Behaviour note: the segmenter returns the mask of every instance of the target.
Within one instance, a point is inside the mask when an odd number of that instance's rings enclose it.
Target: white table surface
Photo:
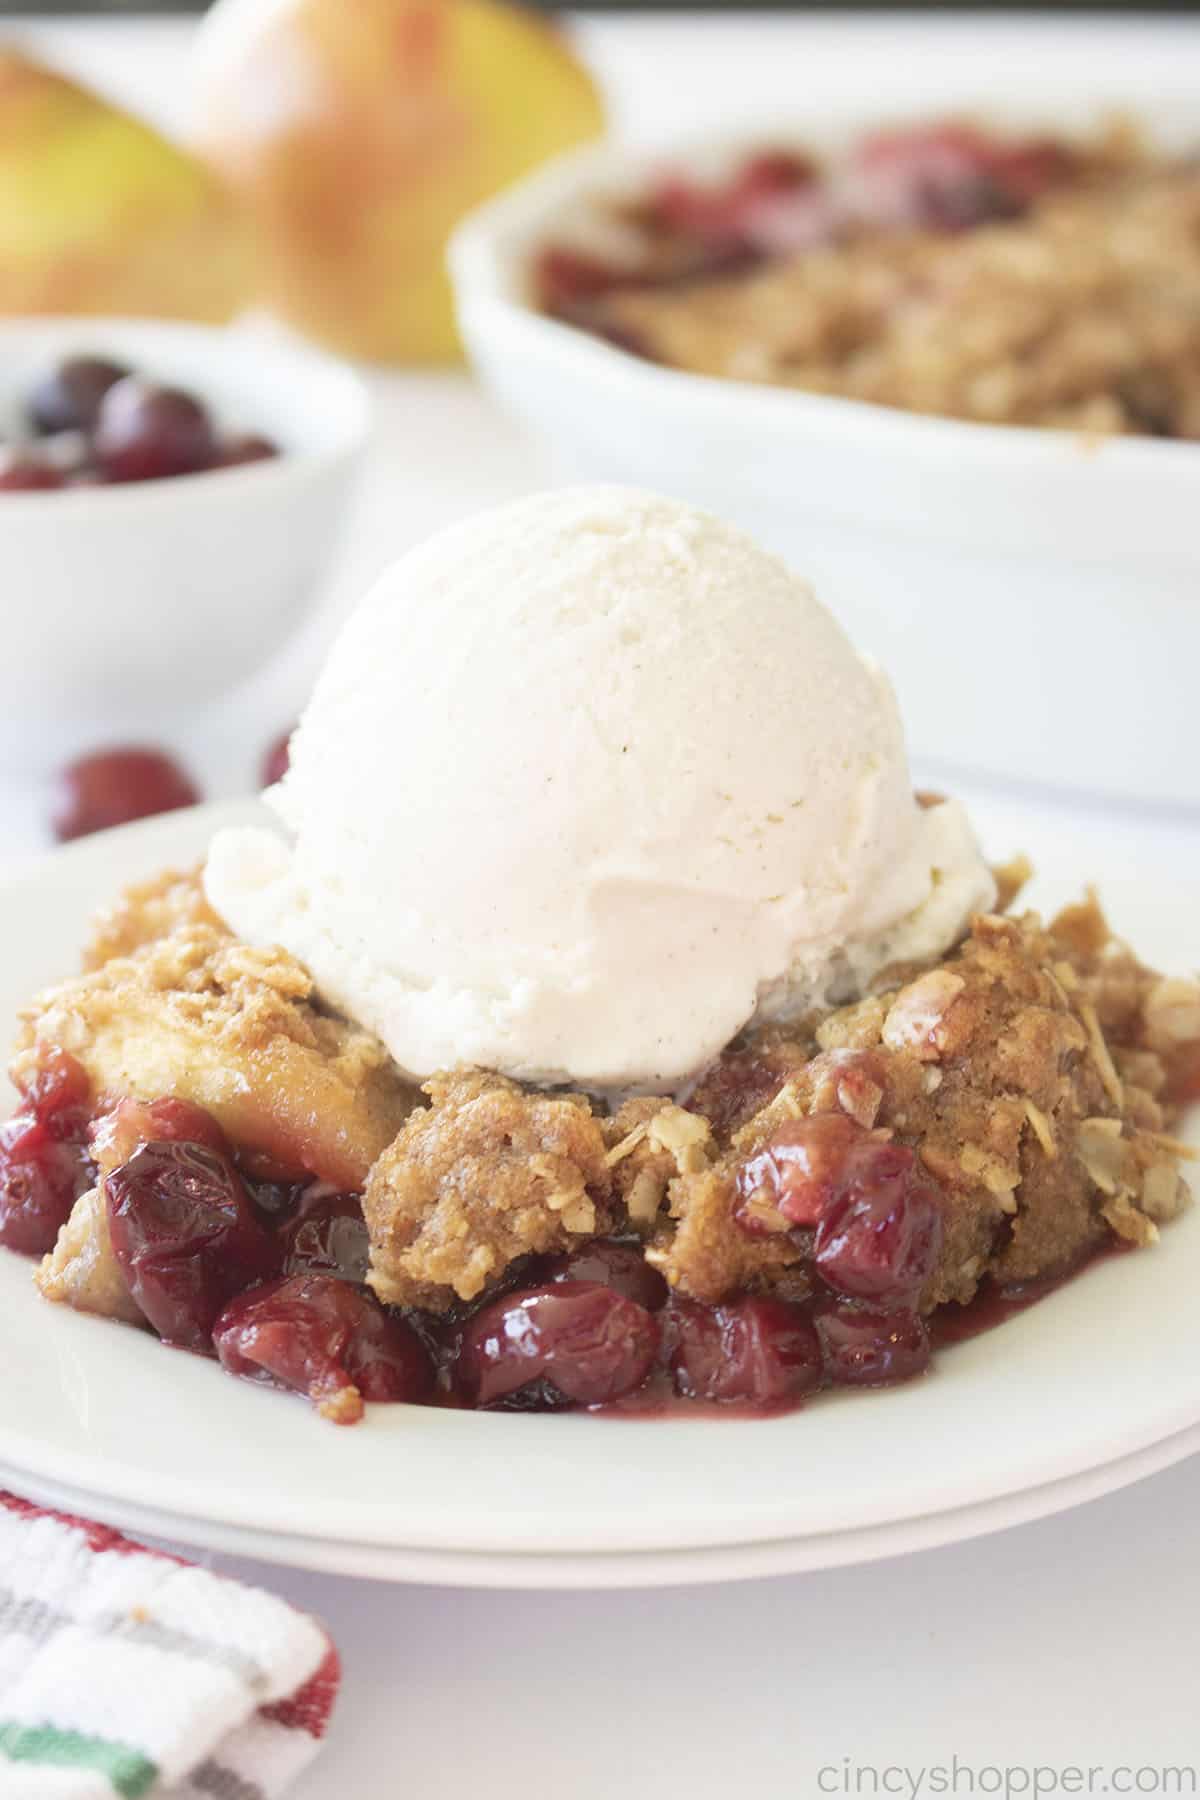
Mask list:
[[[858,1792],[939,1792],[933,1765],[959,1764],[957,1791],[1027,1793],[1057,1792],[1136,1792],[1132,1773],[1185,1765],[1181,1777],[1142,1773],[1140,1792],[1200,1791],[1195,1671],[1200,1640],[1200,1563],[1195,1550],[1200,1458],[1130,1490],[1060,1517],[964,1545],[858,1569],[715,1588],[596,1595],[471,1593],[351,1582],[217,1558],[216,1565],[274,1588],[325,1618],[345,1658],[345,1683],[331,1738],[297,1800],[399,1800],[410,1795],[525,1800],[531,1791],[583,1800],[711,1800],[744,1793],[779,1800],[857,1791],[843,1758],[863,1767]],[[684,128],[720,104],[747,113],[752,99],[771,110],[852,81],[888,94],[919,61],[923,82],[996,68],[1035,30],[1046,68],[1085,64],[1092,29],[1121,39],[1132,84],[1151,82],[1165,59],[1200,52],[1200,20],[1046,21],[741,18],[581,20],[582,39],[609,92],[618,128],[645,141]],[[189,723],[180,739],[214,795],[246,790],[259,746],[293,715],[335,620],[389,556],[447,519],[545,480],[543,459],[457,374],[379,376],[380,440],[327,608],[312,630],[219,715]],[[1176,894],[1200,886],[1200,831],[1183,823],[970,788],[990,849],[1068,847],[1081,870],[1104,870],[1118,924],[1122,887],[1166,873]],[[186,22],[0,21],[0,38],[17,37],[170,125],[185,115]],[[43,795],[0,784],[0,833],[8,859],[40,844]],[[1063,1772],[1095,1766],[1089,1787]]]

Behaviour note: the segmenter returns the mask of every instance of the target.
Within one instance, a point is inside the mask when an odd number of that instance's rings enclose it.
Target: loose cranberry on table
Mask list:
[[[105,358],[88,356],[67,357],[37,382],[28,396],[27,411],[34,430],[43,436],[66,431],[90,432],[94,428],[103,398],[110,389],[130,373],[127,367]]]
[[[98,752],[78,759],[59,773],[51,820],[55,837],[62,842],[135,820],[195,804],[201,795],[185,771],[163,751],[129,747]]]
[[[822,1351],[812,1323],[804,1309],[779,1300],[752,1296],[711,1307],[678,1297],[671,1300],[664,1327],[670,1369],[677,1394],[688,1399],[741,1403],[764,1408],[796,1402],[822,1385]]]
[[[233,1374],[290,1388],[307,1395],[338,1423],[353,1423],[362,1415],[362,1401],[419,1403],[428,1398],[434,1382],[431,1361],[416,1334],[406,1323],[386,1312],[370,1292],[325,1274],[308,1274],[272,1281],[234,1299],[215,1322],[212,1339],[222,1366]]]
[[[888,1385],[907,1380],[927,1370],[932,1355],[926,1324],[914,1311],[886,1309],[830,1300],[816,1304],[813,1315],[827,1377],[834,1385]]]
[[[454,1371],[455,1390],[471,1407],[553,1411],[564,1406],[601,1404],[619,1399],[641,1385],[656,1359],[660,1338],[657,1320],[643,1307],[595,1281],[567,1280],[548,1286],[507,1294],[481,1309],[465,1324]]]
[[[211,1333],[218,1315],[233,1296],[279,1272],[281,1252],[278,1242],[259,1222],[244,1184],[228,1159],[204,1144],[174,1141],[145,1143],[127,1162],[106,1177],[104,1186],[112,1247],[134,1299],[161,1338],[179,1346],[212,1353]]]
[[[266,787],[273,786],[287,774],[290,764],[290,745],[292,733],[290,729],[273,742],[268,748],[264,756],[261,769],[261,786]]]

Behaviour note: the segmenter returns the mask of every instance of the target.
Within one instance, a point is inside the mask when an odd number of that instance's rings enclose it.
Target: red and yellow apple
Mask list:
[[[604,120],[596,87],[555,26],[497,0],[219,0],[205,24],[200,43],[201,145],[243,202],[255,233],[260,296],[292,325],[347,353],[384,361],[438,361],[458,353],[444,254],[453,225],[474,205],[553,154],[599,134]]]
[[[0,51],[0,313],[142,313],[222,322],[245,302],[248,268],[244,236],[231,198],[212,171],[147,126],[69,80],[13,51]]]

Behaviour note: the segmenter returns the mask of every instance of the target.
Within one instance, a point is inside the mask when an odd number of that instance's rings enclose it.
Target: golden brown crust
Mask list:
[[[363,1200],[371,1241],[371,1284],[383,1300],[443,1310],[457,1299],[471,1300],[520,1256],[563,1249],[611,1226],[610,1179],[602,1128],[583,1096],[530,1092],[503,1077],[468,1069],[436,1076],[426,1087],[433,1105],[412,1115],[396,1140],[374,1166]]]
[[[224,934],[223,923],[209,905],[203,891],[200,867],[184,872],[169,869],[144,882],[126,887],[116,902],[94,915],[92,933],[84,953],[83,968],[92,972],[114,957],[124,957],[187,926],[204,925]]]
[[[231,1140],[298,1172],[310,1172],[347,1190],[360,1189],[376,1156],[390,1142],[418,1097],[400,1078],[382,1046],[368,1033],[321,1012],[312,1002],[312,979],[296,961],[280,950],[255,951],[208,924],[190,924],[45,993],[24,1014],[13,1069],[19,1078],[49,1045],[70,1051],[85,1067],[98,1103],[127,1096],[148,1099],[169,1095],[190,1100],[211,1112]]]
[[[645,1234],[654,1228],[667,1197],[670,1182],[681,1174],[698,1172],[707,1167],[716,1151],[711,1123],[700,1114],[656,1097],[637,1097],[626,1100],[613,1117],[602,1121],[614,1196],[634,1229]]]
[[[838,395],[918,412],[986,422],[1051,426],[1089,434],[1130,433],[1195,438],[1200,435],[1200,174],[1193,163],[1119,166],[1107,178],[1054,187],[1021,216],[962,231],[884,231],[774,259],[761,268],[657,288],[638,279],[590,304],[588,322],[603,333],[677,369]]]
[[[776,1288],[805,1254],[792,1233],[750,1237],[732,1217],[738,1171],[785,1119],[837,1108],[913,1147],[945,1195],[943,1251],[922,1299],[923,1308],[970,1299],[984,1275],[1016,1283],[1065,1270],[1113,1234],[1132,1242],[1153,1242],[1156,1223],[1187,1203],[1158,1098],[1168,1079],[1149,1021],[1169,1017],[1177,1035],[1194,1023],[1200,992],[1187,982],[1165,985],[1110,934],[1093,900],[1043,929],[1037,919],[981,918],[957,954],[902,986],[830,1014],[815,1031],[821,1055],[795,1070],[774,1100],[734,1132],[730,1147],[713,1167],[671,1183],[671,1225],[662,1229],[650,1255],[673,1285],[708,1302],[740,1287]],[[1128,1079],[1118,1073],[1117,1056],[1125,1057]],[[753,1039],[739,1053],[753,1057]]]

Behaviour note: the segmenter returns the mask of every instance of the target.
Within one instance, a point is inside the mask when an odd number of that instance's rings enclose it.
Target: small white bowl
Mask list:
[[[579,241],[604,198],[642,191],[653,169],[712,162],[712,140],[652,156],[604,146],[564,158],[481,209],[461,227],[450,249],[461,327],[477,368],[501,402],[550,442],[570,475],[637,483],[694,501],[738,521],[809,576],[860,646],[880,659],[896,682],[915,756],[979,773],[1158,803],[1200,805],[1196,688],[1200,656],[1200,444],[1125,438],[1095,443],[1058,431],[965,424],[833,398],[682,373],[648,363],[537,312],[529,292],[530,258],[547,241]],[[761,123],[728,148],[796,142],[828,149],[883,122],[860,102],[817,126],[797,114],[778,132]],[[1099,122],[1076,94],[1070,104],[986,112],[1000,124],[1062,131]],[[1162,96],[1151,115],[1159,140],[1179,145],[1196,129],[1194,103]]]
[[[209,406],[222,432],[261,431],[280,444],[279,458],[171,479],[30,493],[0,493],[0,567],[3,571],[4,653],[0,660],[0,760],[8,769],[37,769],[65,751],[146,731],[148,722],[180,718],[234,688],[279,649],[314,603],[369,428],[366,387],[352,371],[327,356],[256,332],[152,321],[73,318],[0,322],[0,431],[13,435],[23,397],[34,380],[67,353],[108,355],[156,379],[189,389]]]

